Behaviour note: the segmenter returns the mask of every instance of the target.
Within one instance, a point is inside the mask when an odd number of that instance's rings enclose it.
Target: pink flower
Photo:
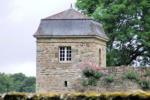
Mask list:
[[[139,80],[143,80],[143,76],[142,78],[141,76]]]
[[[98,71],[100,69],[96,66],[92,69],[94,69],[94,71]]]

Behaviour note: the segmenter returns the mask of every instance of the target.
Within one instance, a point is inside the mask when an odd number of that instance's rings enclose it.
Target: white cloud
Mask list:
[[[0,10],[1,14],[0,19],[1,19],[0,24],[1,31],[0,32],[0,72],[11,73],[22,72],[26,74],[27,75],[35,75],[35,69],[36,45],[35,38],[33,38],[33,34],[35,33],[40,21],[40,19],[62,11],[67,9],[70,8],[71,2],[74,6],[76,0],[0,0]]]
[[[4,67],[2,67],[0,68],[0,72],[3,72],[9,74],[19,73],[23,73],[28,76],[36,76],[36,67],[35,62],[25,62],[23,63],[16,63],[10,64]]]
[[[42,18],[50,15],[61,11],[70,8],[71,3],[74,4],[75,4],[75,1],[77,0],[15,0],[14,4],[15,10],[11,13],[10,17],[14,20],[18,21],[22,20],[27,17],[29,18],[33,17],[31,18],[36,18],[40,19]]]

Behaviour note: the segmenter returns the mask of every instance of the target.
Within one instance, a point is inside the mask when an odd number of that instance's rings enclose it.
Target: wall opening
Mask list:
[[[68,86],[68,82],[66,81],[64,81],[64,86],[67,87]]]
[[[101,66],[101,49],[99,49],[99,66]]]

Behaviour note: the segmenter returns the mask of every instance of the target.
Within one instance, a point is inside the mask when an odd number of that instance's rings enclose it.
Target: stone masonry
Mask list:
[[[51,16],[42,19],[37,31],[34,35],[37,41],[37,46],[36,69],[36,92],[40,92],[44,93],[51,92],[71,92],[94,91],[98,92],[115,91],[126,91],[141,90],[140,84],[136,81],[132,81],[127,79],[122,80],[122,75],[124,75],[124,67],[106,67],[106,44],[109,39],[105,34],[104,30],[101,24],[97,22],[75,10],[71,8],[67,10]],[[105,73],[99,81],[98,79],[98,83],[96,87],[89,87],[91,86],[83,87],[80,82],[84,79],[79,65],[87,61],[89,61],[103,68],[101,71]],[[140,75],[150,69],[150,67],[137,67],[133,69]],[[114,82],[110,83],[111,84],[106,83],[105,78],[108,75],[112,75],[115,77]],[[150,76],[146,77],[150,82]]]
[[[82,75],[81,76],[80,64],[81,64],[86,61],[89,61],[93,63],[102,67],[106,67],[106,43],[109,39],[108,38],[105,34],[104,30],[101,24],[84,15],[83,15],[79,12],[71,8],[71,9],[66,10],[57,14],[42,19],[37,31],[34,35],[34,36],[37,40],[37,44],[36,71],[36,92],[53,92],[72,91],[76,91],[75,85],[79,84],[78,79],[81,79]],[[61,48],[64,48],[62,52]],[[71,48],[69,49],[67,51],[67,48]]]
[[[75,89],[73,89],[75,83],[76,84],[80,84],[75,82],[77,82],[77,79],[81,78],[81,75],[80,64],[85,61],[89,61],[94,63],[98,65],[100,61],[101,62],[101,66],[104,67],[106,66],[106,43],[95,38],[90,37],[92,38],[78,37],[80,38],[51,38],[53,39],[48,38],[38,39],[37,42],[37,72],[36,91],[39,92],[51,92],[70,91],[75,91]],[[59,47],[61,46],[71,46],[72,50],[72,61],[70,62],[63,63],[59,62]],[[99,58],[99,49],[101,49],[101,55]],[[67,87],[64,86],[65,83],[63,82],[67,81]]]

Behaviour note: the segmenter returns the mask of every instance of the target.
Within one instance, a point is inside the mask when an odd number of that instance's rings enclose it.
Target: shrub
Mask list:
[[[150,88],[149,84],[150,85],[148,80],[145,79],[141,79],[143,80],[140,80],[140,84],[143,89],[149,89]]]
[[[83,75],[86,77],[89,77],[94,76],[94,71],[92,69],[88,69],[86,67],[83,71]]]
[[[88,86],[88,81],[86,80],[82,80],[82,86],[85,86],[83,87]]]
[[[110,75],[111,76],[106,76],[105,80],[106,78],[106,82],[110,83],[114,81],[114,76]]]
[[[150,70],[149,70],[143,75],[146,76],[150,76]]]
[[[88,78],[91,77],[96,78],[94,79],[99,79],[102,75],[102,73],[97,71],[95,71],[91,69],[84,69],[82,73],[83,73],[84,76]]]
[[[85,62],[84,64],[80,66],[80,68],[82,71],[83,77],[84,75],[87,79],[88,80],[83,80],[82,83],[83,86],[91,85],[92,86],[96,86],[97,84],[97,80],[101,78],[103,74],[102,73],[101,71],[100,73],[100,67],[93,64],[89,62]]]
[[[102,76],[103,75],[102,72],[95,72],[93,76],[95,79],[100,79]]]
[[[125,73],[125,77],[131,80],[135,79],[133,80],[139,80],[140,76],[134,72],[134,70],[130,68],[129,67]]]
[[[95,86],[97,85],[97,80],[95,78],[91,77],[90,79],[89,77],[88,84],[88,85]]]

